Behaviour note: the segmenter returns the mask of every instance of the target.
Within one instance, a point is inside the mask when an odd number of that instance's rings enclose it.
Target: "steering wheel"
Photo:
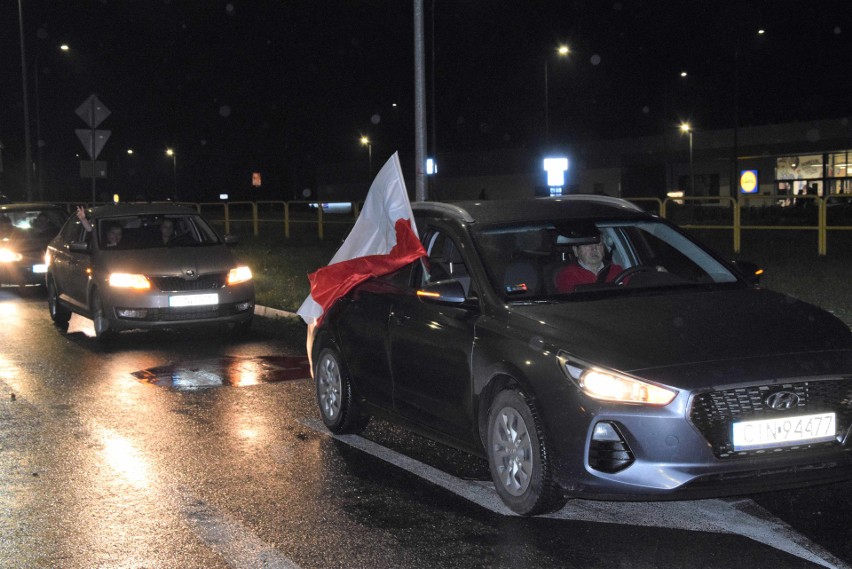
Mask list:
[[[624,270],[615,277],[611,282],[616,285],[622,286],[627,279],[636,274],[646,272],[655,272],[658,270],[656,266],[648,265],[637,265]]]

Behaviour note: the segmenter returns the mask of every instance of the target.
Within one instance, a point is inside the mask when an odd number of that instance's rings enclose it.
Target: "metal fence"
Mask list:
[[[640,207],[687,229],[731,231],[733,252],[740,253],[743,231],[804,231],[817,233],[817,255],[827,255],[828,237],[831,232],[852,231],[852,204],[833,208],[826,199],[818,196],[804,196],[791,198],[788,203],[778,203],[777,199],[764,196],[741,196],[738,200],[731,197],[715,196],[711,197],[649,198],[628,198]],[[195,209],[213,224],[222,227],[225,233],[249,231],[256,237],[262,234],[278,234],[290,239],[296,229],[301,234],[314,234],[322,241],[330,229],[347,230],[357,219],[363,202],[354,202],[347,208],[334,210],[334,204],[312,201],[246,201],[242,202],[189,202],[181,204]]]

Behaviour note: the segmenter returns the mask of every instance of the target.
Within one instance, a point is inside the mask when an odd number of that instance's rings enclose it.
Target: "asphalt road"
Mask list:
[[[332,437],[320,424],[304,359],[304,329],[299,322],[258,319],[249,335],[237,340],[214,328],[190,332],[128,332],[104,349],[90,335],[90,321],[75,317],[66,333],[55,328],[49,319],[43,293],[0,290],[0,567],[257,568],[616,567],[775,568],[852,566],[852,530],[848,521],[852,496],[850,484],[722,500],[655,503],[614,503],[574,500],[557,514],[530,519],[509,514],[496,496],[483,461],[413,436],[381,421],[373,421],[363,436]]]

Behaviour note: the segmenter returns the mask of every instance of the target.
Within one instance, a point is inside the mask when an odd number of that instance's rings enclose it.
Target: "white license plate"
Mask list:
[[[218,294],[214,293],[210,294],[189,295],[171,296],[169,298],[169,307],[200,306],[215,305],[219,303]]]
[[[835,413],[821,413],[809,415],[786,417],[733,423],[733,446],[735,451],[764,448],[788,446],[803,442],[808,443],[820,442],[833,440],[836,435]]]
[[[32,272],[35,273],[39,274],[43,274],[47,272],[47,268],[46,264],[36,264],[32,266]]]

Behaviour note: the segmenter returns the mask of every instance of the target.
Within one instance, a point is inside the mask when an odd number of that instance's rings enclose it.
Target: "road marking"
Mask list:
[[[232,567],[239,569],[253,569],[257,568],[272,569],[300,569],[297,564],[260,539],[247,527],[206,503],[186,492],[181,495],[181,512],[191,528],[205,544],[218,554]]]
[[[794,530],[788,525],[749,499],[717,499],[686,501],[642,502],[609,502],[572,499],[561,511],[541,517],[564,520],[666,528],[713,533],[740,535],[824,567],[842,569],[852,569],[844,562]],[[357,435],[333,435],[317,419],[301,419],[300,423],[318,433],[335,439],[405,470],[499,515],[517,515],[503,504],[491,482],[463,480]]]

